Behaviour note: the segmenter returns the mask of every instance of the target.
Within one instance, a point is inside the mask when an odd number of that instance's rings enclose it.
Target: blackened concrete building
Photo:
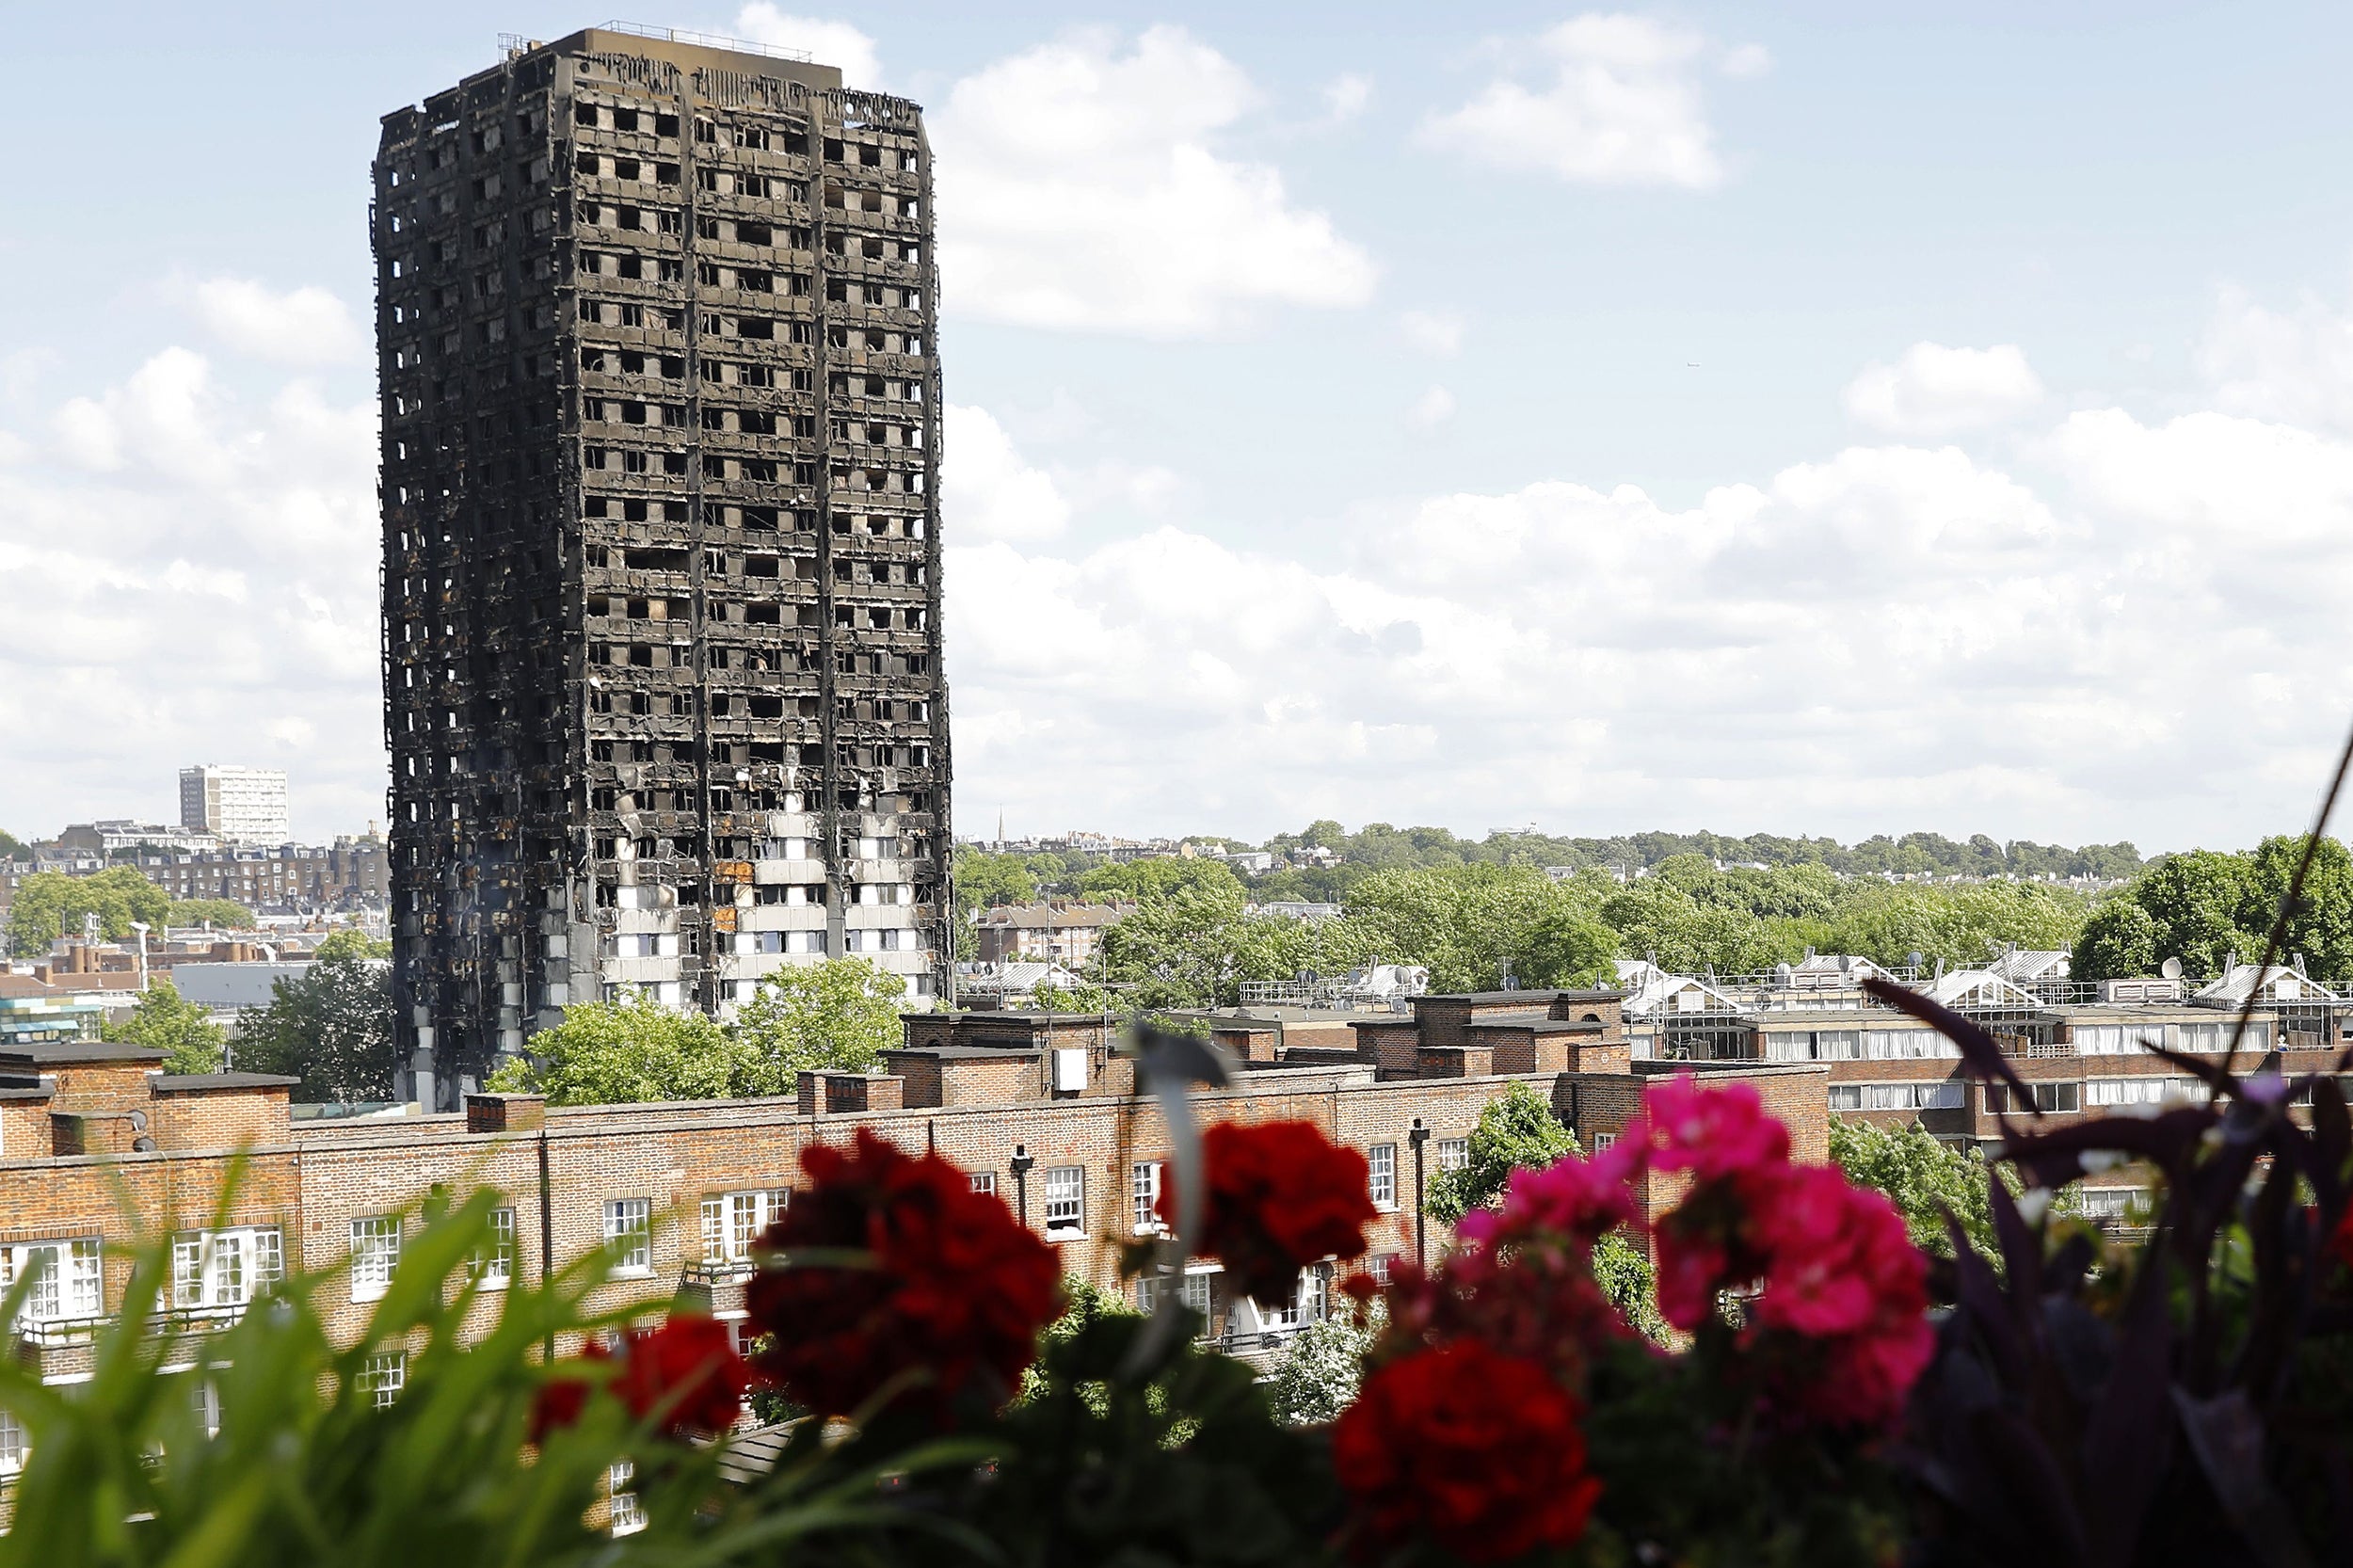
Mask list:
[[[383,121],[373,209],[382,408],[383,581],[397,1021],[418,1099],[444,1107],[571,1003],[640,988],[670,1005],[718,1012],[746,999],[775,968],[853,952],[904,975],[919,999],[944,987],[950,762],[941,659],[937,467],[940,410],[928,147],[915,104],[844,88],[838,70],[712,40],[599,28],[547,44],[514,42],[500,64]]]

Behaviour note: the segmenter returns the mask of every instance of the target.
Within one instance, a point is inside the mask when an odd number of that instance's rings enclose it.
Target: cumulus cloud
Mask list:
[[[1450,357],[1460,352],[1465,326],[1464,318],[1457,312],[1443,311],[1408,311],[1400,317],[1400,325],[1408,341],[1417,347],[1436,355]]]
[[[1987,349],[1955,348],[1923,341],[1908,349],[1894,365],[1868,364],[1845,390],[1842,400],[1850,418],[1873,429],[1898,436],[1939,437],[2005,423],[2034,408],[2044,398],[2044,389],[2019,346],[2004,344]]]
[[[311,367],[358,362],[366,359],[369,343],[343,299],[322,288],[308,285],[279,293],[253,280],[216,278],[196,283],[191,295],[199,319],[214,338],[232,352],[273,363]]]
[[[1508,52],[1511,67],[1459,107],[1427,116],[1417,132],[1420,142],[1499,168],[1548,173],[1572,183],[1621,186],[1660,185],[1706,190],[1725,175],[1704,99],[1701,80],[1712,50],[1705,35],[1646,17],[1625,13],[1586,13],[1562,23],[1528,43],[1513,43]],[[1756,75],[1769,62],[1761,49],[1745,45],[1717,57],[1725,75]]]
[[[42,833],[97,814],[172,820],[178,767],[207,758],[288,767],[298,827],[308,835],[354,830],[380,813],[384,777],[378,706],[375,409],[371,401],[339,407],[299,380],[257,402],[232,394],[203,354],[177,346],[160,351],[104,391],[58,402],[24,433],[0,430],[0,445],[22,455],[0,470],[0,577],[10,583],[10,607],[0,618],[0,730],[9,734],[10,776],[0,796],[12,830]]]
[[[1456,410],[1456,399],[1445,386],[1433,384],[1409,408],[1408,418],[1413,424],[1427,428],[1436,426],[1451,419]]]
[[[1369,77],[1355,73],[1344,73],[1326,85],[1321,93],[1327,124],[1337,126],[1360,117],[1371,100],[1373,84]]]
[[[815,63],[840,68],[845,85],[854,88],[878,89],[885,83],[875,40],[848,23],[785,13],[768,0],[755,0],[738,11],[732,31],[744,40],[806,55]]]
[[[2197,368],[2213,385],[2217,404],[2224,411],[2353,432],[2353,316],[2309,297],[2288,312],[2267,309],[2238,288],[2225,288],[2197,351]]]
[[[1059,536],[1069,522],[1071,508],[1049,473],[1024,461],[1001,425],[983,408],[951,404],[944,412],[941,504],[947,537],[973,541],[1035,541]]]
[[[2158,422],[2106,408],[2071,413],[2028,443],[2019,465],[1991,465],[1957,449],[1861,444],[1671,508],[1641,489],[1554,482],[1439,496],[1352,516],[1345,557],[1303,562],[1176,524],[1066,554],[1000,543],[951,551],[949,632],[956,662],[960,788],[1027,821],[1259,832],[1313,816],[1439,822],[1472,831],[1506,820],[1612,827],[1668,821],[1859,834],[1918,822],[1991,824],[2069,840],[2133,834],[2151,845],[2248,840],[2303,812],[2342,720],[2345,683],[2334,613],[2353,593],[2353,440],[2211,410]]]
[[[1259,98],[1241,68],[1177,27],[1153,26],[1128,45],[1110,31],[1087,30],[1004,59],[957,82],[930,123],[937,152],[943,300],[949,311],[1034,327],[1171,338],[1233,330],[1271,307],[1356,307],[1370,299],[1376,279],[1372,261],[1322,214],[1294,204],[1276,168],[1220,150]]]

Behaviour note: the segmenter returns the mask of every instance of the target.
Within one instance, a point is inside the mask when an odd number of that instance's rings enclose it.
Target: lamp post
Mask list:
[[[1025,1144],[1017,1144],[1008,1166],[1016,1183],[1017,1217],[1025,1229],[1028,1225],[1026,1177],[1034,1165],[1036,1161],[1028,1152]]]
[[[1414,1160],[1415,1206],[1415,1238],[1417,1269],[1426,1268],[1425,1203],[1425,1145],[1431,1135],[1431,1129],[1420,1116],[1416,1116],[1410,1125],[1408,1138]]]

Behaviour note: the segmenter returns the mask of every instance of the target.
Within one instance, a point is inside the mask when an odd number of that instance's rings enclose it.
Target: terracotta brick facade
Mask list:
[[[723,1318],[742,1311],[741,1259],[706,1254],[703,1202],[794,1189],[803,1150],[871,1128],[913,1153],[932,1150],[981,1177],[1060,1251],[1066,1272],[1118,1289],[1121,1252],[1141,1235],[1136,1217],[1171,1146],[1158,1102],[1133,1094],[1133,1063],[1106,1037],[1101,1019],[971,1013],[909,1017],[906,1044],[874,1075],[805,1074],[795,1096],[562,1109],[529,1096],[471,1096],[463,1112],[368,1121],[289,1123],[285,1082],[242,1074],[174,1080],[137,1062],[54,1064],[55,1093],[127,1097],[133,1080],[143,1085],[150,1152],[112,1146],[76,1154],[10,1142],[0,1164],[5,1240],[101,1240],[107,1311],[116,1310],[136,1236],[195,1224],[217,1203],[236,1144],[251,1149],[233,1209],[238,1224],[279,1227],[287,1267],[332,1271],[322,1298],[337,1334],[357,1336],[371,1309],[369,1293],[350,1272],[356,1224],[377,1237],[408,1232],[429,1194],[491,1187],[513,1207],[516,1278],[532,1279],[603,1246],[610,1227],[645,1232],[644,1264],[607,1282],[591,1304],[658,1308],[684,1289],[703,1292]],[[1396,1015],[1369,1021],[1337,1044],[1330,1028],[1310,1028],[1266,1058],[1232,1059],[1229,1086],[1198,1092],[1193,1103],[1204,1121],[1306,1119],[1373,1162],[1382,1215],[1371,1239],[1373,1261],[1413,1256],[1419,1241],[1433,1256],[1449,1239],[1421,1209],[1438,1143],[1468,1138],[1483,1107],[1516,1082],[1534,1086],[1590,1146],[1619,1132],[1638,1103],[1643,1080],[1674,1065],[1627,1063],[1617,1016],[1554,1018],[1561,1005],[1551,993],[1518,993],[1518,1008],[1427,998],[1455,1045],[1417,1044],[1413,1057],[1442,1064],[1430,1075],[1399,1073]],[[1708,1064],[1708,1075],[1753,1082],[1789,1127],[1801,1159],[1826,1157],[1825,1071],[1816,1064]],[[1273,1332],[1264,1314],[1215,1293],[1214,1324],[1250,1349]],[[86,1338],[36,1346],[53,1375],[72,1375],[88,1352]],[[39,1103],[43,1129],[56,1118],[44,1101],[0,1100],[12,1140]],[[1495,1072],[1489,1058],[1502,1048],[1545,1061],[1540,1070]],[[1048,1194],[1076,1194],[1075,1224],[1048,1225]],[[128,1224],[113,1198],[118,1184],[132,1193],[140,1226]]]

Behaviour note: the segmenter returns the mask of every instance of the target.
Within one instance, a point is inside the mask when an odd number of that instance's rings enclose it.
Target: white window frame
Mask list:
[[[10,1475],[22,1470],[29,1452],[29,1445],[24,1428],[21,1420],[7,1409],[0,1409],[0,1476]]]
[[[388,1408],[394,1403],[405,1385],[408,1355],[404,1351],[368,1355],[363,1362],[359,1374],[358,1390],[371,1395],[374,1408]]]
[[[609,1534],[622,1536],[642,1531],[648,1525],[639,1497],[633,1487],[634,1468],[632,1460],[621,1459],[611,1464],[607,1471],[608,1514]]]
[[[1311,1265],[1302,1270],[1290,1298],[1277,1305],[1260,1305],[1261,1326],[1272,1329],[1300,1329],[1322,1321],[1328,1311],[1329,1298],[1329,1276],[1323,1265]]]
[[[1392,1211],[1398,1208],[1397,1167],[1397,1146],[1393,1142],[1371,1145],[1368,1151],[1369,1194],[1376,1208]]]
[[[1139,1235],[1159,1235],[1166,1228],[1158,1216],[1157,1206],[1161,1191],[1163,1161],[1153,1160],[1133,1162],[1130,1167],[1129,1195],[1131,1204],[1133,1231]]]
[[[1045,1167],[1040,1174],[1046,1235],[1049,1239],[1084,1236],[1085,1232],[1085,1167],[1079,1165]]]
[[[217,1385],[199,1369],[191,1374],[190,1399],[192,1407],[200,1424],[207,1437],[217,1436],[220,1423],[220,1410]]]
[[[1468,1137],[1441,1138],[1434,1141],[1434,1162],[1438,1174],[1447,1174],[1466,1169],[1469,1161]]]
[[[517,1221],[515,1208],[509,1205],[489,1209],[486,1220],[491,1236],[488,1246],[469,1259],[469,1272],[477,1288],[488,1290],[504,1290],[512,1284],[517,1257]]]
[[[650,1248],[651,1204],[648,1197],[607,1199],[602,1208],[604,1242],[614,1257],[612,1278],[648,1278],[653,1273]]]
[[[1201,1320],[1199,1336],[1209,1336],[1213,1297],[1212,1278],[1218,1271],[1212,1268],[1189,1268],[1178,1278],[1178,1300],[1186,1306],[1197,1313]],[[1137,1308],[1148,1316],[1156,1309],[1164,1276],[1148,1271],[1136,1279]]]
[[[703,1262],[712,1266],[749,1263],[760,1237],[788,1210],[791,1194],[786,1188],[770,1188],[707,1194],[700,1202],[700,1228]]]
[[[350,1265],[352,1300],[357,1303],[379,1300],[385,1295],[399,1261],[403,1238],[402,1219],[396,1215],[354,1216],[350,1222]]]
[[[269,1225],[180,1233],[174,1238],[170,1305],[182,1310],[227,1310],[244,1307],[266,1288],[283,1281],[282,1236],[279,1226]]]
[[[0,1246],[0,1298],[12,1288],[45,1256],[46,1265],[20,1310],[19,1323],[96,1319],[104,1315],[103,1240],[94,1237],[58,1239]]]
[[[968,1173],[969,1188],[973,1193],[995,1195],[997,1192],[997,1175],[993,1170]]]

